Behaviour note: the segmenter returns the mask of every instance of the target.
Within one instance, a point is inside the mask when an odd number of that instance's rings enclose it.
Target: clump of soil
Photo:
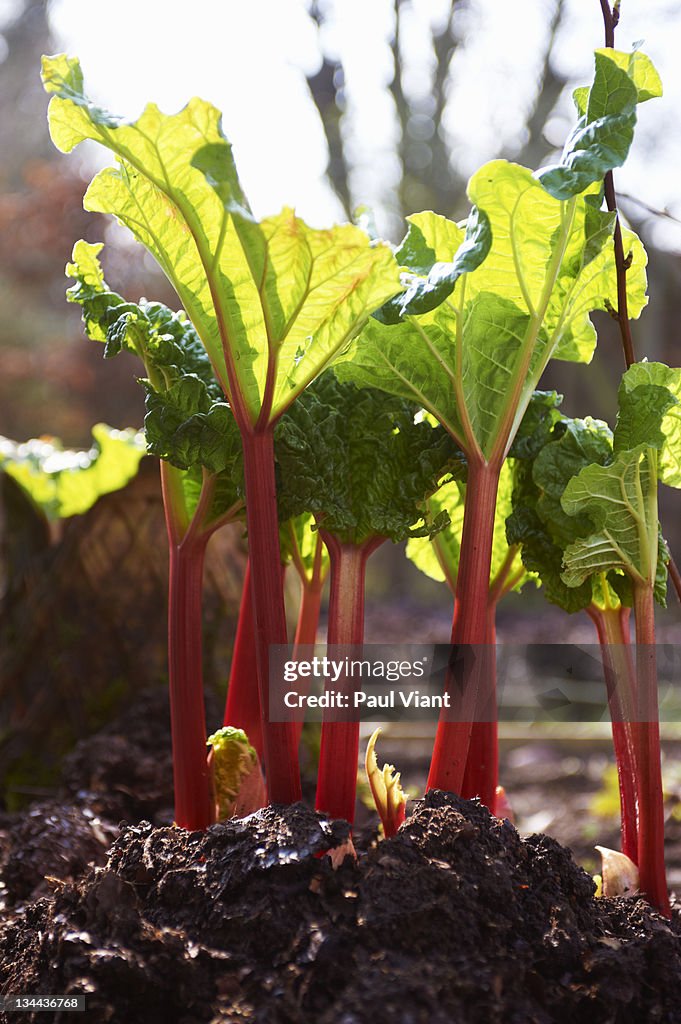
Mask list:
[[[671,925],[640,901],[594,900],[592,880],[557,842],[541,835],[522,840],[510,823],[492,817],[484,807],[446,793],[432,792],[419,802],[395,838],[372,846],[355,861],[348,857],[337,871],[323,852],[341,846],[349,833],[346,823],[329,821],[302,805],[267,808],[247,818],[218,824],[203,834],[144,824],[123,827],[103,867],[18,911],[0,930],[0,990],[86,994],[92,1020],[136,1024],[256,1021],[268,1024],[448,1024],[550,1024],[554,1022],[677,1022],[681,967],[681,924],[677,915]]]

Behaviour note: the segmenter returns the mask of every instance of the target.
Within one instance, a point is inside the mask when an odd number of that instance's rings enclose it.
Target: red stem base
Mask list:
[[[360,546],[342,543],[323,530],[322,535],[329,551],[331,579],[328,631],[328,645],[358,645],[363,642],[364,626],[364,592],[366,563],[369,556],[382,542],[383,538],[374,538]],[[354,823],[359,745],[359,722],[329,722],[325,721],[322,726],[318,780],[315,806],[317,810],[327,814],[332,818],[341,818]],[[342,690],[345,681],[341,679],[334,683],[334,689]]]

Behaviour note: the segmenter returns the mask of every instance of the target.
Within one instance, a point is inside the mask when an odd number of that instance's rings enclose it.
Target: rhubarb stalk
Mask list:
[[[604,609],[592,604],[586,610],[596,627],[602,659],[612,726],[613,742],[617,769],[621,816],[621,851],[636,864],[638,863],[638,806],[637,785],[638,773],[636,764],[634,712],[635,680],[629,640],[629,625],[630,609],[623,607],[612,607],[608,603]]]
[[[276,723],[269,721],[269,649],[272,644],[285,645],[288,641],[283,590],[283,575],[279,543],[279,528],[274,467],[273,427],[260,431],[242,431],[246,501],[256,653],[262,722],[263,746],[269,803],[292,803],[301,798],[301,791],[295,723]]]
[[[178,489],[178,472],[165,462],[161,462],[161,477],[169,547],[168,660],[176,824],[189,830],[205,829],[212,823],[214,811],[211,799],[209,773],[206,752],[206,729],[202,669],[202,587],[205,552],[209,533],[201,528],[212,498],[213,488],[211,480],[205,478],[200,499],[191,522],[185,523],[182,518],[184,508]]]
[[[493,680],[491,661],[494,657],[494,641],[488,608],[489,584],[497,490],[501,465],[479,460],[469,462],[464,511],[464,521],[451,640],[451,645],[473,646],[471,671],[463,681],[459,700],[452,671],[447,674],[446,691],[452,696],[452,706],[456,708],[459,720],[453,722],[451,713],[444,709],[438,725],[426,790],[437,788],[461,793],[475,713],[479,707],[487,707]],[[493,807],[493,791],[490,800]]]
[[[664,850],[664,809],[660,759],[660,741],[657,690],[657,678],[653,588],[647,585],[636,585],[634,589],[634,605],[636,628],[636,666],[639,713],[635,728],[638,774],[639,827],[638,838],[638,862],[641,890],[655,907],[669,918],[671,914],[665,873]]]
[[[323,529],[321,534],[329,552],[331,565],[331,583],[328,618],[328,645],[362,645],[364,636],[364,599],[366,564],[369,557],[385,538],[373,537],[359,545],[344,543]],[[341,818],[354,823],[359,743],[359,721],[339,722],[323,721],[315,808],[333,818]],[[352,695],[352,680],[344,676],[333,686],[341,692]]]
[[[253,607],[250,558],[246,565],[242,594],[235,638],[223,724],[226,728],[230,726],[244,731],[261,761],[263,753],[262,729]]]

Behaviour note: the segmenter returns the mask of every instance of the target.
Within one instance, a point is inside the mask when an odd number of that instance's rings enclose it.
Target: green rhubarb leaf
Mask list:
[[[449,242],[455,250],[451,261],[438,261],[434,258],[429,266],[428,256],[436,253],[425,241],[423,233],[415,222],[411,224],[406,238],[396,253],[396,258],[413,261],[414,274],[405,274],[406,290],[386,304],[374,316],[384,323],[397,323],[407,315],[426,313],[436,308],[451,294],[458,279],[464,274],[475,270],[483,261],[491,248],[492,238],[489,220],[485,213],[473,207],[468,219],[465,235],[462,239],[460,229],[445,219],[434,214],[427,214],[433,227],[442,229],[443,238],[439,240],[438,247],[446,246]]]
[[[494,242],[478,268],[461,274],[449,296],[435,309],[391,326],[372,319],[334,365],[339,377],[362,386],[374,386],[418,403],[447,428],[468,456],[501,457],[509,450],[547,361],[553,356],[570,361],[590,362],[597,337],[588,315],[594,310],[609,308],[617,303],[616,268],[610,238],[612,218],[604,220],[595,208],[595,190],[563,203],[549,195],[528,169],[502,161],[493,161],[479,170],[469,181],[468,194],[476,209],[486,215]],[[431,253],[437,261],[450,259],[453,245],[462,233],[457,226],[428,212],[411,217],[407,249],[414,266],[423,269]],[[631,261],[628,277],[630,312],[636,318],[646,304],[645,252],[638,238],[626,232],[624,244]]]
[[[644,443],[658,449],[659,478],[663,483],[676,488],[681,487],[681,369],[669,367],[659,362],[644,362],[632,364],[623,376],[619,392],[619,414],[615,434],[615,451],[630,447],[637,443]]]
[[[66,275],[75,282],[67,291],[68,301],[80,305],[86,334],[90,339],[105,343],[104,356],[110,358],[125,350],[143,360],[147,373],[156,379],[158,384],[167,386],[185,375],[193,375],[202,381],[208,394],[216,400],[224,401],[222,391],[213,372],[209,359],[193,326],[182,311],[175,313],[161,303],[142,300],[137,304],[128,301],[110,289],[104,278],[99,258],[103,243],[91,244],[82,240],[75,243],[72,260],[66,267]]]
[[[233,475],[241,474],[241,440],[231,410],[225,402],[214,401],[202,380],[194,375],[185,375],[164,391],[157,391],[147,382],[145,429],[148,452],[183,470],[200,464],[213,474],[228,472]]]
[[[115,430],[103,424],[97,424],[92,428],[93,444],[87,452],[64,449],[57,438],[41,438],[19,443],[0,437],[0,469],[14,479],[37,506],[52,520],[63,519],[86,512],[102,495],[121,489],[135,476],[145,451],[143,435],[134,430]]]
[[[667,446],[667,435],[673,435],[679,426],[675,410],[679,404],[675,394],[681,382],[679,373],[660,364],[635,364],[624,374],[619,392],[620,407],[614,439],[614,458],[606,465],[588,465],[569,481],[561,502],[563,510],[569,516],[587,515],[593,523],[593,531],[569,546],[565,552],[563,580],[569,586],[579,586],[589,575],[614,569],[626,573],[636,585],[653,585],[659,594],[662,590],[661,572],[665,566],[664,545],[660,538],[657,511],[658,476],[666,473],[672,481],[676,479],[675,467],[667,462],[663,471],[662,462]]]
[[[578,587],[568,587],[562,578],[564,553],[566,546],[593,530],[592,520],[586,515],[571,517],[562,508],[561,499],[568,482],[578,472],[592,462],[607,463],[612,459],[612,433],[604,422],[589,419],[560,419],[543,438],[544,443],[527,452],[527,456],[517,462],[515,486],[512,501],[512,511],[507,521],[507,536],[509,543],[521,544],[523,564],[538,574],[547,599],[572,614],[592,604],[594,591],[599,585],[597,576],[585,581]]]
[[[657,569],[658,536],[657,509],[657,477],[655,460],[650,457],[651,449],[641,446],[620,452],[609,466],[589,465],[568,483],[562,501],[563,510],[569,515],[586,514],[593,520],[594,531],[570,545],[565,549],[563,580],[569,586],[578,586],[595,573],[622,570],[638,584],[653,583]],[[656,513],[652,523],[651,509]]]
[[[239,181],[229,145],[222,132],[218,109],[195,97],[177,115],[164,115],[151,103],[136,122],[124,123],[104,112],[86,98],[79,61],[62,56],[43,58],[43,83],[52,97],[48,114],[54,145],[67,153],[84,139],[94,139],[118,157],[118,167],[105,169],[95,177],[85,196],[85,208],[115,215],[153,255],[173,285],[207,352],[222,386],[245,425],[272,423],[359,329],[374,310],[399,290],[398,267],[387,245],[372,244],[364,232],[349,224],[326,230],[311,229],[288,209],[259,223],[253,219]]]
[[[406,550],[407,556],[424,574],[437,581],[446,582],[453,594],[456,590],[462,533],[465,495],[465,482],[453,480],[445,484],[428,499],[428,508],[433,519],[447,512],[451,522],[431,538],[426,537],[410,538]],[[512,510],[511,500],[513,488],[514,467],[511,461],[506,461],[501,472],[496,506],[490,576],[490,585],[498,583],[500,596],[511,591],[520,591],[531,577],[522,564],[520,545],[509,545],[506,538],[506,520]]]
[[[415,422],[416,406],[373,389],[358,389],[350,384],[341,384],[330,370],[322,376],[287,413],[275,432],[275,449],[280,472],[279,500],[282,519],[305,512],[313,513],[318,524],[344,542],[360,545],[372,537],[383,537],[398,542],[418,533],[430,534],[443,525],[446,517],[432,522],[424,500],[435,490],[451,466],[460,465],[460,454],[444,430],[427,422]]]
[[[205,521],[209,524],[240,517],[243,513],[243,489],[241,443],[239,431],[213,370],[207,354],[193,326],[183,313],[175,313],[160,303],[141,300],[139,304],[129,302],[109,288],[104,278],[99,260],[102,245],[78,241],[74,247],[73,260],[67,267],[67,276],[76,282],[67,290],[68,300],[82,306],[84,327],[89,338],[105,343],[104,357],[111,357],[124,350],[140,358],[150,379],[141,381],[146,390],[145,432],[147,451],[183,472],[173,474],[175,492],[188,523],[197,507],[204,484],[204,469],[214,478],[209,485],[213,496]]]
[[[593,84],[587,95],[581,89],[576,93],[575,99],[580,115],[579,122],[567,140],[559,163],[539,171],[537,177],[550,194],[558,199],[565,200],[582,192],[594,182],[601,181],[606,173],[624,163],[632,143],[636,119],[637,103],[661,94],[661,84],[650,59],[638,51],[628,55],[608,48],[595,51],[595,75]]]
[[[564,498],[569,493],[568,487],[588,466],[594,473],[599,467],[607,471],[613,463],[613,435],[606,423],[588,417],[584,419],[562,419],[555,424],[542,447],[523,461],[519,461],[513,498],[513,511],[506,524],[509,542],[521,543],[524,564],[538,573],[548,599],[570,613],[594,604],[601,606],[604,600],[603,588],[607,587],[608,604],[632,604],[631,575],[624,575],[627,569],[616,561],[606,564],[595,562],[590,571],[567,582],[564,574],[567,551],[574,552],[577,545],[593,537],[598,518],[588,506],[566,508]],[[666,590],[666,546],[658,530],[659,553],[655,585],[655,598],[664,605]],[[663,396],[658,408],[658,422],[667,403]]]
[[[540,518],[550,526],[553,539],[562,545],[571,542],[593,526],[589,516],[567,515],[562,508],[561,501],[566,487],[571,478],[590,464],[606,465],[612,458],[612,432],[605,422],[588,417],[584,419],[561,420],[554,430],[552,441],[544,446],[535,459],[532,468],[532,479],[538,490],[536,505]]]

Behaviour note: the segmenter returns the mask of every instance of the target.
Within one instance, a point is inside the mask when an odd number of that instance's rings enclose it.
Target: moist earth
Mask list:
[[[85,994],[88,1010],[79,1020],[120,1024],[189,1024],[250,1021],[260,1024],[512,1024],[681,1022],[681,913],[668,922],[640,900],[594,899],[594,883],[566,848],[544,834],[521,838],[509,821],[497,819],[477,803],[436,791],[416,803],[396,837],[379,843],[372,826],[354,830],[358,859],[341,856],[350,831],[346,822],[331,822],[302,804],[274,807],[191,834],[173,827],[168,711],[158,694],[147,693],[96,737],[82,741],[64,763],[60,793],[16,814],[0,814],[0,993]],[[0,1013],[9,1024],[76,1020],[70,1013]]]
[[[459,1022],[525,1024],[557,1022],[681,1022],[681,922],[677,911],[671,924],[640,900],[594,899],[594,883],[558,842],[539,834],[523,840],[508,821],[494,818],[477,803],[435,790],[418,802],[395,838],[361,847],[357,860],[347,856],[335,870],[326,852],[341,847],[350,832],[345,822],[330,822],[304,805],[276,806],[213,826],[204,835],[144,822],[124,825],[106,855],[85,845],[83,856],[104,862],[71,882],[41,880],[36,897],[25,901],[29,880],[10,856],[5,859],[4,882],[15,904],[0,927],[0,983],[3,992],[85,993],[88,1020],[134,1024],[255,1021],[264,1024],[455,1024]],[[50,1013],[24,1016],[25,1020],[49,1021]]]

